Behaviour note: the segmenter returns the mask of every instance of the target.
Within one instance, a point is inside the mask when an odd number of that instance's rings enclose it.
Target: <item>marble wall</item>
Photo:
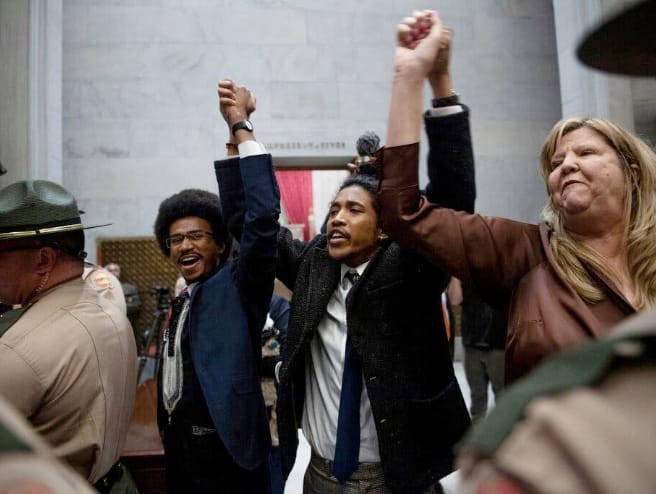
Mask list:
[[[63,182],[79,199],[87,223],[113,221],[112,227],[88,231],[92,259],[95,236],[109,237],[150,235],[159,202],[184,187],[215,189],[211,160],[225,156],[226,130],[218,113],[216,82],[227,75],[255,90],[259,106],[253,117],[257,138],[267,144],[281,164],[289,158],[310,164],[323,159],[348,161],[355,153],[355,140],[365,130],[374,130],[384,137],[390,86],[395,24],[418,4],[412,0],[336,0],[328,3],[314,0],[63,0]],[[452,70],[455,89],[471,109],[474,146],[477,160],[478,210],[485,213],[535,222],[546,197],[537,170],[537,153],[548,130],[562,115],[552,1],[543,0],[476,0],[457,2],[443,0],[429,2],[455,30]]]
[[[593,115],[613,119],[631,131],[635,131],[633,108],[633,93],[631,85],[631,78],[625,76],[609,75],[582,65],[576,56],[576,50],[581,40],[581,33],[585,33],[597,26],[599,19],[611,16],[636,0],[578,0],[574,3],[570,0],[554,0],[554,12],[556,30],[562,105],[562,112],[564,117]]]

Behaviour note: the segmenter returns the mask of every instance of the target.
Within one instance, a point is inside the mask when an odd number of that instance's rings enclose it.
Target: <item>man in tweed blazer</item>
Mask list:
[[[452,471],[453,447],[469,425],[469,416],[452,368],[438,300],[450,276],[419,257],[403,250],[396,244],[387,240],[377,227],[376,198],[359,184],[350,183],[341,192],[357,190],[370,218],[365,259],[339,250],[346,244],[355,244],[362,234],[362,227],[345,218],[339,193],[332,206],[326,234],[319,235],[307,243],[292,239],[291,233],[282,227],[278,243],[279,255],[277,277],[293,291],[287,340],[279,373],[278,417],[283,473],[286,479],[294,464],[298,442],[298,428],[302,427],[313,449],[312,464],[306,475],[305,492],[317,490],[316,483],[306,477],[318,471],[330,481],[334,448],[336,417],[321,406],[323,383],[315,379],[320,373],[309,370],[321,354],[318,335],[332,299],[341,286],[346,265],[354,258],[361,277],[343,302],[349,335],[361,360],[364,383],[363,402],[371,404],[364,405],[361,438],[369,444],[359,450],[362,469],[368,470],[370,464],[378,465],[377,480],[371,480],[392,492],[439,492],[439,479]],[[431,182],[444,185],[441,189],[428,191],[432,199],[472,211],[475,196],[473,163],[467,109],[461,106],[455,114],[435,117],[429,110],[425,121],[431,147],[429,168],[441,178],[431,177]],[[234,159],[214,163],[219,178],[222,207],[227,218],[238,216],[240,187]],[[321,425],[326,424],[327,433],[311,432]],[[308,392],[312,395],[312,410],[308,406]],[[340,397],[333,393],[327,401]],[[359,253],[357,244],[352,250]]]
[[[326,232],[306,243],[292,238],[290,231],[282,227],[278,242],[277,277],[294,292],[282,364],[279,369],[278,421],[283,473],[286,479],[295,462],[300,426],[312,448],[312,460],[304,478],[305,493],[343,492],[344,483],[376,492],[441,492],[439,479],[452,471],[453,447],[471,422],[452,368],[439,300],[450,276],[387,239],[378,224],[377,180],[357,174],[344,181],[330,207]],[[430,200],[472,212],[475,198],[474,173],[468,111],[452,93],[448,72],[448,39],[445,59],[442,51],[430,83],[434,90],[433,109],[426,112],[425,122],[430,144],[429,160],[432,183],[440,187],[426,191]],[[344,343],[348,338],[360,360],[363,386],[360,404],[360,443],[357,466],[351,475],[340,480],[333,474],[342,377],[345,366]],[[215,162],[224,216],[239,223],[243,200],[235,159]],[[357,271],[360,279],[352,285],[344,279],[349,271]]]

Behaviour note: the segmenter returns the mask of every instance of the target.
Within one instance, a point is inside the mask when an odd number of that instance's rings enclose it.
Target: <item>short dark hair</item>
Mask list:
[[[209,223],[213,233],[213,237],[217,245],[223,243],[226,247],[220,257],[220,262],[223,263],[229,254],[231,238],[221,210],[218,196],[213,193],[199,189],[185,189],[164,200],[160,205],[157,217],[154,226],[154,232],[161,250],[166,257],[170,256],[170,250],[166,245],[166,239],[168,238],[170,225],[179,219],[187,217],[199,217],[204,219]]]
[[[43,235],[10,239],[2,242],[9,248],[32,248],[51,247],[61,252],[70,258],[82,261],[87,255],[84,250],[85,246],[85,236],[83,230],[72,230],[74,231],[61,232]]]
[[[80,260],[86,258],[85,245],[85,236],[83,230],[73,230],[75,231],[63,232],[36,237],[37,240],[37,244],[50,245],[72,258]]]
[[[373,176],[365,174],[355,174],[348,177],[343,181],[338,190],[338,193],[344,189],[351,186],[359,186],[370,193],[372,204],[377,215],[380,216],[380,204],[378,196],[379,181]]]

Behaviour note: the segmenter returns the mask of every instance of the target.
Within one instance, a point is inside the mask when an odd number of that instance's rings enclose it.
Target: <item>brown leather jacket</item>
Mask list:
[[[380,197],[384,230],[402,246],[416,251],[462,280],[471,280],[489,304],[508,309],[508,330],[506,344],[506,382],[512,382],[524,375],[546,357],[560,350],[606,334],[612,326],[635,311],[612,284],[596,276],[607,297],[596,305],[587,303],[557,275],[548,241],[550,232],[546,224],[534,225],[503,219],[458,212],[429,203],[420,194],[418,186],[418,144],[385,148],[382,168]]]

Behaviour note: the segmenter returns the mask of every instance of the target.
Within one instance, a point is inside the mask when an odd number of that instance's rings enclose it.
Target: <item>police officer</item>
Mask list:
[[[84,264],[84,232],[75,198],[59,184],[42,180],[16,182],[0,190],[0,301],[20,307],[3,314],[0,324],[0,360],[4,368],[0,376],[0,391],[53,447],[54,453],[90,482],[105,490],[125,476],[118,461],[131,417],[136,388],[136,347],[132,330],[123,309],[100,294],[82,279]]]

